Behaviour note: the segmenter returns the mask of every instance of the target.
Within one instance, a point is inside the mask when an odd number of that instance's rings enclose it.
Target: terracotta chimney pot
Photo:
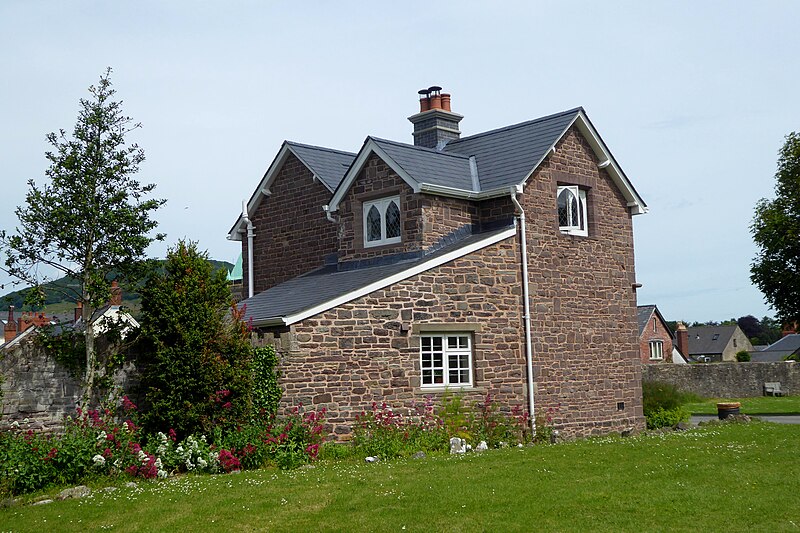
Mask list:
[[[441,94],[441,106],[443,110],[447,111],[451,111],[451,95],[449,94]]]

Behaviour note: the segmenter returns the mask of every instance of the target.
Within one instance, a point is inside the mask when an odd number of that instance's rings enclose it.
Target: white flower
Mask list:
[[[96,440],[100,441],[101,440],[106,439],[107,435],[105,431],[103,430],[101,430],[101,431],[98,435]]]
[[[204,469],[208,466],[208,463],[202,458],[198,458],[197,461],[198,466]]]
[[[94,455],[92,458],[93,463],[97,466],[101,466],[105,465],[106,461],[104,457],[99,454]]]

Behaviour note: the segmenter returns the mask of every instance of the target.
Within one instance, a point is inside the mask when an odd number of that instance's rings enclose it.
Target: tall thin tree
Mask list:
[[[90,98],[81,100],[77,121],[70,136],[63,129],[46,137],[53,150],[45,153],[50,165],[46,172],[47,179],[40,185],[31,179],[24,204],[15,210],[20,223],[13,233],[0,232],[0,247],[6,256],[4,271],[33,287],[31,294],[43,297],[43,285],[64,275],[73,280],[76,285],[49,288],[62,291],[81,305],[86,349],[85,389],[84,401],[92,401],[96,371],[95,332],[90,319],[94,311],[109,299],[109,278],[113,275],[122,282],[133,282],[142,275],[141,265],[147,248],[154,240],[164,240],[164,234],[150,235],[158,224],[151,216],[166,200],[147,198],[156,185],[143,185],[133,178],[145,158],[144,151],[136,144],[126,143],[126,135],[141,125],[122,113],[122,101],[114,101],[109,67],[97,83],[89,88]]]

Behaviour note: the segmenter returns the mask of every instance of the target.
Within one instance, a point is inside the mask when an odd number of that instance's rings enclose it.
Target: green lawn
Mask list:
[[[740,410],[743,414],[754,415],[785,414],[800,414],[800,396],[787,396],[785,397],[757,397],[736,399],[726,398],[717,398],[707,399],[701,402],[687,404],[683,406],[693,414],[717,414],[717,409],[716,404],[719,402],[729,402],[733,401],[742,403]]]
[[[746,425],[712,425],[685,432],[621,438],[605,438],[548,446],[487,452],[460,457],[436,457],[369,464],[347,462],[320,464],[314,468],[285,472],[265,470],[228,475],[196,477],[188,476],[162,482],[142,482],[134,489],[122,488],[110,493],[96,493],[87,499],[0,509],[0,531],[261,531],[796,531],[800,526],[800,501],[796,498],[800,477],[800,426],[755,423]]]

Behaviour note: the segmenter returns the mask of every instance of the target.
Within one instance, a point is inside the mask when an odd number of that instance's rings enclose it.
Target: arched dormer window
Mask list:
[[[364,247],[368,247],[399,243],[401,239],[401,220],[398,196],[363,202]]]
[[[557,199],[559,226],[560,232],[575,235],[588,236],[586,196],[586,190],[580,188],[576,186],[558,186]]]

